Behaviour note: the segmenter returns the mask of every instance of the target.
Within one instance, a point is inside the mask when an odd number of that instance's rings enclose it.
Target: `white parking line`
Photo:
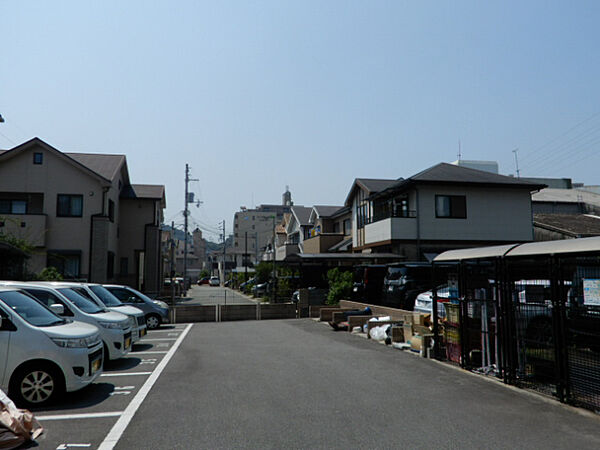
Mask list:
[[[121,415],[124,411],[118,411],[116,412],[108,412],[92,413],[70,414],[39,416],[36,415],[35,418],[41,421],[63,420],[80,419],[100,418],[111,417],[116,417]]]
[[[149,354],[165,354],[169,352],[167,351],[145,351],[135,352],[136,351],[129,353],[128,356],[142,355]]]
[[[185,330],[183,329],[169,329],[167,330],[152,330],[148,332],[148,334],[152,333],[163,333],[168,332],[166,333],[180,332]]]
[[[169,340],[175,341],[179,338],[155,338],[151,339],[142,339],[140,342],[160,341],[164,341]]]
[[[152,373],[127,407],[124,413],[122,414],[98,448],[98,450],[112,450],[117,443],[127,427],[131,420],[158,378],[188,333],[193,324],[189,324],[173,346]]]
[[[104,373],[99,376],[101,377],[122,376],[136,376],[145,375],[149,375],[153,372],[126,372],[120,373],[116,372],[114,373]]]

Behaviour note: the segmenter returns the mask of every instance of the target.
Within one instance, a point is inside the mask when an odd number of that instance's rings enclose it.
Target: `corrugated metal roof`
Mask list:
[[[455,250],[450,250],[442,253],[434,258],[434,262],[441,262],[458,261],[470,259],[481,259],[499,257],[504,255],[519,244],[507,244],[505,245],[493,246]]]

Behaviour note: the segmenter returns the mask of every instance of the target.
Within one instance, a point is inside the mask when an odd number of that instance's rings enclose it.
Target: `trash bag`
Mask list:
[[[370,334],[371,338],[378,341],[385,340],[387,336],[387,330],[392,326],[388,324],[372,328],[370,331]]]
[[[17,408],[10,398],[0,389],[0,449],[13,449],[18,447],[27,441],[34,440],[44,432],[42,427],[30,411]]]

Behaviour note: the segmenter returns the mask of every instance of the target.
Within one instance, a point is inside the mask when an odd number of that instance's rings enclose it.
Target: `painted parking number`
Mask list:
[[[58,450],[65,450],[69,448],[87,448],[91,447],[91,444],[90,443],[84,444],[79,444],[65,443],[60,445],[55,449]]]
[[[109,395],[113,396],[114,395],[129,395],[131,394],[131,390],[135,388],[135,386],[124,386],[120,387],[115,385],[114,390],[114,391],[109,394]]]

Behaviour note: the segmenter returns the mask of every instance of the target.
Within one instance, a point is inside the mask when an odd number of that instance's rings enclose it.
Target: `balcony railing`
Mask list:
[[[397,210],[395,211],[375,212],[372,217],[368,217],[366,222],[367,224],[376,222],[390,218],[417,218],[417,210]]]

